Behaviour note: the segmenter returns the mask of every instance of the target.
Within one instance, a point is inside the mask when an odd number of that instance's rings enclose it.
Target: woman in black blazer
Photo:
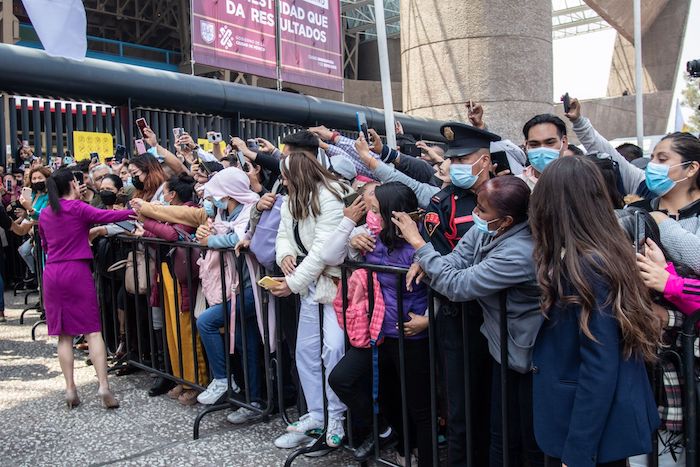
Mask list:
[[[533,408],[535,437],[542,451],[568,467],[625,466],[626,457],[650,452],[652,437],[660,422],[645,368],[645,361],[653,361],[660,331],[648,293],[639,277],[633,249],[617,222],[602,176],[593,163],[582,157],[566,157],[551,163],[539,179],[532,196],[530,218],[535,246],[534,250],[539,282],[542,289],[542,308],[547,318],[536,341],[533,360]]]

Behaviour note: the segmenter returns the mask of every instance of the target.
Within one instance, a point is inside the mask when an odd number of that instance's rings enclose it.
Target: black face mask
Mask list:
[[[111,206],[115,204],[117,199],[117,194],[107,190],[103,190],[99,192],[100,199],[102,200],[103,204],[107,206]]]
[[[138,190],[143,190],[144,188],[144,184],[140,179],[139,177],[133,177],[132,179],[132,183],[134,187]]]
[[[44,192],[46,189],[46,183],[42,181],[43,182],[32,183],[31,185],[32,191],[36,193],[40,192]]]
[[[23,179],[16,179],[16,185],[20,187],[23,186]]]

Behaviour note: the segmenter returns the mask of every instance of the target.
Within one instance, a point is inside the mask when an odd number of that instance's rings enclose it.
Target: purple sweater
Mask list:
[[[76,260],[91,260],[93,255],[89,242],[89,230],[95,224],[101,224],[128,220],[135,213],[131,210],[113,211],[94,208],[80,200],[70,200],[60,199],[61,211],[56,214],[49,205],[41,211],[39,226],[39,232],[46,255],[46,263]]]
[[[398,306],[397,302],[398,292],[398,280],[396,275],[389,273],[377,273],[385,305],[385,314],[382,326],[382,332],[385,337],[398,338]],[[390,253],[379,237],[376,237],[376,248],[365,256],[366,262],[371,264],[407,268],[412,264],[415,249],[406,242],[402,242]],[[423,315],[427,308],[427,287],[422,283],[413,287],[413,292],[408,292],[405,286],[405,280],[402,280],[403,298],[403,322],[410,321],[409,312],[419,315]],[[427,337],[428,332],[424,331],[406,339],[419,339]]]

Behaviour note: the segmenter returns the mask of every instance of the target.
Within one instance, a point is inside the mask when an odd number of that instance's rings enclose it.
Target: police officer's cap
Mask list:
[[[445,154],[446,158],[465,156],[473,153],[481,149],[490,149],[490,142],[500,141],[501,137],[488,131],[482,130],[472,126],[457,122],[449,122],[442,126],[440,130],[443,136],[447,141],[447,150]]]

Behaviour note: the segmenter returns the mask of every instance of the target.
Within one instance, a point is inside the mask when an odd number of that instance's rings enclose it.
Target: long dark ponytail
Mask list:
[[[60,199],[71,191],[71,182],[75,179],[72,171],[65,168],[61,168],[55,172],[47,179],[46,184],[50,206],[54,213],[57,213],[61,211]]]

